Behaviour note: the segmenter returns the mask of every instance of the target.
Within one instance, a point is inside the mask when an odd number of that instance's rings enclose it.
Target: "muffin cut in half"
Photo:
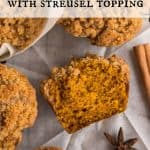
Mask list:
[[[27,78],[16,70],[12,68],[5,65],[0,64],[0,150],[15,150],[18,143],[21,141],[22,133],[21,131],[25,128],[32,126],[36,118],[37,114],[37,104],[35,91],[34,89],[29,82]]]
[[[70,65],[60,68],[54,68],[51,75],[49,79],[42,82],[41,86],[41,90],[46,99],[48,100],[55,112],[58,119],[64,128],[70,133],[72,133],[92,123],[109,117],[117,113],[123,112],[127,108],[129,85],[129,68],[125,61],[120,57],[114,55],[106,59],[102,57],[94,55],[88,55],[84,57],[76,59],[74,57],[69,64]]]
[[[75,18],[73,19],[67,18],[63,19],[60,19],[60,21],[58,23],[62,25],[65,29],[65,30],[73,35],[73,36],[78,37],[85,37],[89,39],[93,45],[110,47],[113,46],[117,46],[123,44],[128,41],[130,40],[141,30],[142,26],[142,19],[138,18]]]

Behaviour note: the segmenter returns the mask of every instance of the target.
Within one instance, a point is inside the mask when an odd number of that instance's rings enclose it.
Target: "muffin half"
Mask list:
[[[51,75],[49,79],[42,82],[41,86],[41,90],[43,94],[48,101],[51,105],[55,112],[58,119],[64,128],[70,133],[72,133],[92,123],[109,117],[117,113],[123,112],[127,108],[129,85],[129,68],[125,61],[120,57],[116,56],[112,56],[107,59],[94,55],[89,55],[82,58],[76,59],[72,59],[68,66],[63,67],[59,68],[54,68]]]

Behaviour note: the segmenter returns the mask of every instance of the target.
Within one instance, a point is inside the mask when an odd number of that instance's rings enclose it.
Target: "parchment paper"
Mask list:
[[[18,148],[18,150],[32,150],[44,144],[49,145],[61,146],[65,150],[109,150],[110,146],[102,133],[105,131],[109,132],[113,134],[118,132],[120,125],[124,128],[126,137],[138,137],[139,139],[138,143],[134,146],[141,150],[146,150],[150,149],[150,105],[148,106],[147,100],[145,94],[142,80],[136,60],[133,54],[132,47],[138,44],[150,42],[150,23],[147,22],[141,33],[135,38],[129,42],[119,47],[109,48],[107,49],[103,47],[92,46],[89,41],[83,38],[76,38],[66,33],[60,26],[56,26],[43,38],[36,44],[24,53],[13,58],[6,63],[18,69],[29,77],[30,81],[37,90],[37,94],[39,107],[39,114],[35,125],[31,128],[24,131],[23,141]],[[107,57],[113,53],[123,56],[130,66],[131,72],[130,92],[128,108],[125,112],[119,115],[115,115],[109,119],[101,121],[83,129],[72,135],[67,134],[60,125],[55,116],[52,110],[49,106],[45,99],[41,96],[39,89],[40,81],[47,78],[50,73],[50,69],[55,66],[61,66],[66,64],[72,56],[83,56],[87,52],[96,53],[103,56]]]

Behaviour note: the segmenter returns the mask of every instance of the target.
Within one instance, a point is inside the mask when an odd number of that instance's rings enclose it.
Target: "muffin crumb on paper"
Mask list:
[[[56,147],[52,146],[50,147],[42,147],[36,150],[61,150],[63,149]]]

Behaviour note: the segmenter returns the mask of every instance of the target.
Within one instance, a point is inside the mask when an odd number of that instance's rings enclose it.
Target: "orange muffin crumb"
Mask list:
[[[58,68],[54,68],[51,75],[49,79],[42,82],[41,86],[41,90],[46,99],[47,99],[53,108],[55,112],[58,119],[64,128],[70,133],[72,133],[92,123],[109,117],[117,113],[123,112],[126,108],[128,100],[129,80],[129,70],[128,66],[125,61],[121,58],[116,56],[112,56],[107,59],[94,55],[89,55],[85,57],[77,59],[72,59],[69,65],[64,67]]]

